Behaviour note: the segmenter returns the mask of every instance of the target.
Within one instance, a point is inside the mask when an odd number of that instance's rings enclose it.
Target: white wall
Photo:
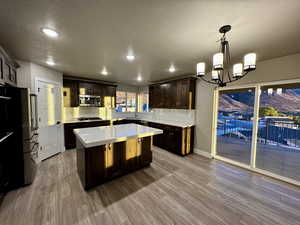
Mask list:
[[[63,85],[63,73],[45,67],[32,63],[31,64],[31,72],[32,80],[31,78],[32,83],[31,84],[32,92],[35,93],[36,91],[36,80],[38,79],[52,82],[57,83],[61,88]]]
[[[299,69],[300,61],[300,54],[296,54],[287,56],[263,61],[257,63],[257,67],[256,71],[251,72],[244,78],[237,82],[231,85],[250,84],[265,82],[285,80],[294,79],[300,78],[300,73]],[[211,150],[212,118],[213,106],[213,85],[211,85],[199,80],[197,83],[196,108],[196,121],[195,144],[195,148],[199,149],[203,151],[210,152]]]

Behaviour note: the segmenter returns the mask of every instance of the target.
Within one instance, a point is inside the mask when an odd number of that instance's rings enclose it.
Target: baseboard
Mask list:
[[[204,157],[209,158],[211,159],[212,157],[212,155],[208,152],[195,148],[194,149],[194,153],[200,155]]]

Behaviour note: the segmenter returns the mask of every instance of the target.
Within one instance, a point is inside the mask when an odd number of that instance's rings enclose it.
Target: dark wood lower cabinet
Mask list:
[[[135,120],[125,119],[112,122],[114,125],[134,123],[155,128],[163,130],[163,134],[153,136],[153,145],[161,148],[178,155],[183,156],[193,153],[194,143],[194,126],[190,127],[185,127],[185,128],[174,126],[163,124],[151,122],[147,122],[142,120]]]
[[[153,138],[153,145],[154,145],[161,148],[181,156],[184,156],[189,154],[193,152],[194,134],[194,127],[188,127],[184,128],[168,125],[150,122],[149,121],[148,126],[155,128],[157,128],[163,130],[163,134],[155,135]]]
[[[151,136],[146,137],[135,139],[130,139],[123,142],[119,142],[111,144],[107,144],[95,147],[85,148],[78,140],[76,145],[77,157],[77,171],[83,186],[85,190],[87,190],[117,177],[147,166],[149,166],[152,161]]]
[[[102,126],[106,126],[110,125],[110,121],[108,120],[104,120],[102,121],[85,122],[71,123],[65,123],[64,126],[64,132],[65,146],[66,150],[70,149],[74,149],[76,146],[76,138],[73,132],[74,129],[80,128],[84,128]]]

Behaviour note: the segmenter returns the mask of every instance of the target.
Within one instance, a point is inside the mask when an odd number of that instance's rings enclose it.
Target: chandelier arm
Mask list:
[[[231,81],[232,83],[232,80],[230,76],[229,71],[227,71],[227,75],[230,83]]]
[[[243,73],[243,75],[231,80],[232,81],[225,82],[225,84],[237,81],[238,80],[239,80],[244,77],[250,72],[248,71],[247,71]]]
[[[208,83],[213,84],[219,84],[217,82],[213,82],[205,79],[204,77],[200,77],[202,80]]]

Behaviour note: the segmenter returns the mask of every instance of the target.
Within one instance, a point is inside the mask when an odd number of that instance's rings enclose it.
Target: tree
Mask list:
[[[270,107],[269,106],[265,107],[261,107],[259,110],[259,117],[272,116],[282,116],[282,114],[277,111],[274,107]]]

